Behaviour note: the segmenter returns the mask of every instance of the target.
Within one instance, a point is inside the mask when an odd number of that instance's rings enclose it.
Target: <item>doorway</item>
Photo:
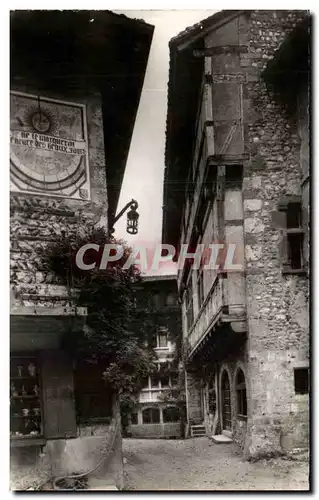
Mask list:
[[[222,430],[232,431],[231,406],[231,398],[230,383],[228,374],[226,370],[223,371],[221,382],[221,399],[222,421]]]

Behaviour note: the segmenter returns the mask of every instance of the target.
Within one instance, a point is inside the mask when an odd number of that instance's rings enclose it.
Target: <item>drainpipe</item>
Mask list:
[[[220,427],[220,431],[222,431],[222,398],[220,382],[220,367],[218,363],[217,368],[217,388],[218,400],[217,398],[218,406],[218,410],[217,414],[218,418],[217,422],[218,422]]]
[[[185,390],[186,408],[186,420],[187,424],[189,423],[188,412],[188,391],[187,376],[187,372],[185,368],[184,368],[185,386]]]
[[[189,417],[188,402],[189,404],[188,395],[188,389],[187,376],[187,372],[186,368],[184,368],[185,386],[185,393],[186,411],[186,425],[185,434],[185,438],[188,438],[190,430],[189,429]]]

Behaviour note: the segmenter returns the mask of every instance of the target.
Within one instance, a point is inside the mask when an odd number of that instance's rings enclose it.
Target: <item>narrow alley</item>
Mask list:
[[[126,483],[126,490],[289,490],[308,490],[308,462],[304,460],[292,460],[274,459],[252,463],[246,461],[238,453],[236,446],[232,444],[222,445],[215,445],[207,437],[184,440],[125,439],[123,443]]]

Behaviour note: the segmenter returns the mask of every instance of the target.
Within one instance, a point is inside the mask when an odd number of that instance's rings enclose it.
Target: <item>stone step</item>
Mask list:
[[[206,436],[206,427],[203,425],[192,425],[191,428],[191,436],[194,437],[202,437]]]
[[[233,440],[229,437],[228,437],[223,434],[218,434],[220,435],[212,435],[211,438],[212,441],[217,444],[228,444],[233,442]]]

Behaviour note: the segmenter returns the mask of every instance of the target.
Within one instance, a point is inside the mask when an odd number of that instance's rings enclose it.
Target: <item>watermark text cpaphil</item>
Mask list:
[[[75,257],[75,261],[78,268],[84,271],[89,271],[95,269],[105,270],[109,266],[114,266],[116,263],[121,265],[124,270],[128,269],[132,266],[137,266],[141,272],[156,272],[164,265],[175,260],[178,269],[182,269],[187,261],[191,265],[192,269],[235,271],[242,271],[244,268],[243,247],[234,243],[219,243],[203,244],[199,244],[194,248],[190,248],[189,244],[182,244],[177,251],[173,245],[165,244],[158,244],[151,247],[141,244],[133,246],[130,252],[125,252],[125,247],[118,244],[109,244],[99,245],[95,243],[88,243],[82,246],[77,252]],[[89,253],[90,256],[89,263],[86,258]]]

